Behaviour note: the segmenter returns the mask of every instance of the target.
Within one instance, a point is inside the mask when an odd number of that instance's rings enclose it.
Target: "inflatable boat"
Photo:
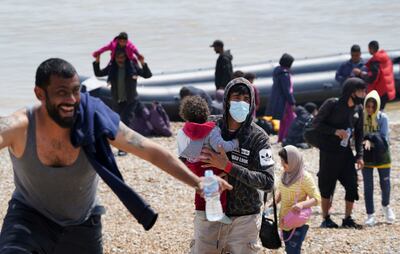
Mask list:
[[[349,59],[349,54],[340,54],[338,55],[300,59],[296,59],[292,67],[295,99],[298,104],[303,104],[310,101],[320,104],[326,99],[332,97],[338,97],[341,92],[341,86],[335,79],[335,74],[340,64]],[[154,101],[158,101],[162,104],[172,121],[179,120],[178,112],[179,104],[179,92],[182,86],[193,86],[202,89],[208,93],[213,97],[215,92],[214,77],[214,68],[170,73],[160,73],[147,80],[139,79],[137,88],[139,96],[139,100],[148,105]],[[278,64],[278,61],[270,61],[262,63],[234,66],[234,70],[240,70],[244,72],[252,72],[256,74],[257,78],[254,83],[259,90],[261,104],[257,114],[263,116],[268,99],[272,86],[272,73],[274,69]],[[92,95],[99,97],[107,103],[111,101],[110,89],[106,85],[106,80],[92,77],[90,78],[82,78],[82,83]],[[397,91],[400,92],[400,71],[399,64],[395,64],[394,69]],[[400,60],[400,50],[391,50],[387,52],[392,59]],[[363,56],[369,56],[369,53],[363,53]]]

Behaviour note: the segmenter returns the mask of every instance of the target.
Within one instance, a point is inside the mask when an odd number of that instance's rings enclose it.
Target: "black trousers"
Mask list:
[[[79,225],[69,226],[63,227],[50,220],[33,209],[23,204],[17,200],[13,199],[9,202],[9,206],[0,235],[0,254],[25,254],[29,253],[34,254],[70,254],[74,253],[87,254],[99,254],[103,253],[102,240],[102,234],[101,215],[93,215],[86,221]]]
[[[328,199],[332,198],[334,193],[337,181],[341,183],[345,190],[345,200],[351,202],[359,199],[358,190],[357,176],[357,172],[355,166],[355,161],[354,157],[350,148],[344,152],[328,152],[320,150],[320,168],[318,174],[318,186],[320,190],[321,197]]]
[[[386,105],[389,100],[387,93],[385,94],[380,97],[381,101],[380,110],[383,111]]]
[[[137,105],[137,101],[129,102],[126,101],[122,102],[118,102],[120,103],[115,102],[115,104],[113,110],[120,115],[121,121],[126,125],[129,127],[131,122],[135,117],[135,110]]]

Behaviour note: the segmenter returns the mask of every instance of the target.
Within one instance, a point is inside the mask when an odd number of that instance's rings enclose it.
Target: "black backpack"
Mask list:
[[[305,141],[310,145],[314,147],[318,148],[320,147],[320,143],[322,136],[322,134],[317,130],[313,127],[313,119],[315,118],[310,118],[306,123],[304,127],[304,132],[303,136]]]
[[[325,135],[321,133],[321,132],[314,128],[314,121],[315,117],[307,121],[304,128],[304,132],[303,136],[305,141],[310,145],[314,147],[319,148],[323,145]],[[330,113],[330,115],[335,107],[336,106],[333,106]],[[337,97],[335,101],[337,104],[338,100]]]

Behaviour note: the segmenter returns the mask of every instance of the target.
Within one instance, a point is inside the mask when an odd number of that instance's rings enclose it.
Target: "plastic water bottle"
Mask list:
[[[347,137],[341,140],[340,145],[344,147],[347,147],[351,134],[351,128],[347,128],[346,130],[347,134]]]
[[[220,203],[219,185],[218,181],[214,175],[212,170],[206,170],[205,173],[205,177],[203,182],[204,184],[204,194],[206,202],[206,217],[208,221],[216,221],[221,220],[224,215],[222,208],[221,201]]]
[[[267,217],[273,214],[273,207],[269,207],[264,210],[263,215]]]

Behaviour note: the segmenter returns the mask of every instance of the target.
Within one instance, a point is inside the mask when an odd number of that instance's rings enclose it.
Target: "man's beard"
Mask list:
[[[53,121],[57,123],[60,127],[65,128],[72,128],[75,122],[76,116],[76,111],[79,105],[78,103],[74,104],[61,104],[57,106],[53,104],[49,101],[48,97],[46,95],[46,108],[49,115]],[[74,115],[71,117],[62,117],[59,113],[60,107],[63,106],[74,106]]]

